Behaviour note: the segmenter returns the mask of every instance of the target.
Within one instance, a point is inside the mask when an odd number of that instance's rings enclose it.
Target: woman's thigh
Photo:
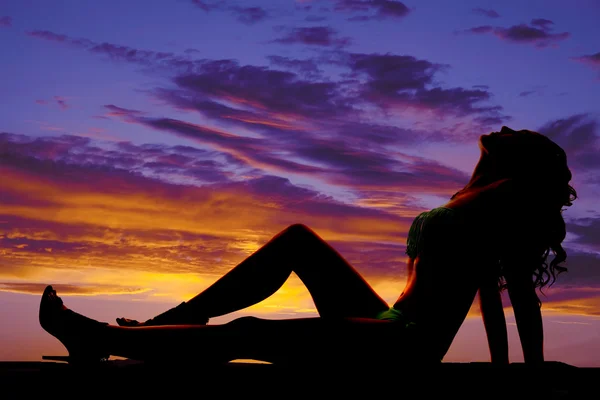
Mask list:
[[[296,224],[288,228],[289,236],[294,247],[299,250],[297,259],[292,260],[293,271],[302,281],[309,291],[321,316],[326,317],[373,317],[378,313],[389,308],[388,304],[379,296],[364,278],[342,255],[310,228],[300,224]]]

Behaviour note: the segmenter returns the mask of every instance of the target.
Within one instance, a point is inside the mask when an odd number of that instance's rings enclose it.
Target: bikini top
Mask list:
[[[420,214],[414,219],[409,231],[407,239],[406,254],[413,259],[420,255],[428,248],[435,246],[435,253],[442,252],[446,249],[458,246],[457,239],[464,240],[464,236],[459,233],[465,227],[463,215],[456,210],[444,207],[438,207]]]

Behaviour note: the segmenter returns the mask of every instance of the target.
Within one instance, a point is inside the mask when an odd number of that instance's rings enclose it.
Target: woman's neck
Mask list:
[[[495,195],[489,196],[490,194],[495,193],[496,190],[510,180],[506,178],[493,180],[488,177],[481,177],[481,179],[473,179],[462,189],[454,194],[450,200],[450,201],[445,205],[451,207],[473,205],[477,204],[482,205],[488,203],[490,199],[494,199]]]

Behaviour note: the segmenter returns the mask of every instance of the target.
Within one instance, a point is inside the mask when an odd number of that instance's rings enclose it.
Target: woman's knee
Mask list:
[[[233,320],[226,324],[237,329],[245,329],[253,327],[255,327],[261,323],[262,319],[252,316],[243,316],[245,317],[240,317]]]
[[[286,231],[292,234],[299,235],[314,234],[314,232],[307,225],[299,223],[298,223],[290,225],[286,229]]]

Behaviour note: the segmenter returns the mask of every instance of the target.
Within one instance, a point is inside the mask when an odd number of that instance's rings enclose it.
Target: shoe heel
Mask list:
[[[44,360],[53,361],[63,362],[67,362],[69,361],[69,357],[67,356],[42,356],[43,361]]]
[[[89,357],[83,357],[61,356],[42,356],[43,361],[44,360],[61,362],[65,362],[70,365],[79,366],[93,366],[100,365],[108,361],[109,357],[93,358]]]

